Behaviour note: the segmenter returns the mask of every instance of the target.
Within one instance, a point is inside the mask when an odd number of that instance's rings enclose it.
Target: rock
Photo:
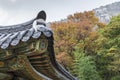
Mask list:
[[[111,18],[114,16],[118,16],[116,15],[120,14],[120,2],[116,2],[105,6],[102,6],[98,8],[92,10],[95,12],[95,16],[98,17],[100,22],[109,23]]]

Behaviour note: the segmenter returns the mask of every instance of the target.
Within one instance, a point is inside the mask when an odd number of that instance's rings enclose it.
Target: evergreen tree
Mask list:
[[[76,49],[74,53],[75,60],[74,61],[74,69],[73,73],[81,80],[101,80],[101,79],[97,71],[96,70],[95,62],[94,61],[91,56],[85,56],[85,52],[84,54],[83,51],[78,49]]]
[[[104,79],[107,80],[111,80],[109,79],[117,75],[120,75],[120,15],[117,16],[112,18],[110,23],[105,27],[100,30],[99,32],[100,36],[99,37],[96,41],[97,48],[96,52],[97,52],[96,64],[98,65],[97,68],[99,71],[99,72]]]

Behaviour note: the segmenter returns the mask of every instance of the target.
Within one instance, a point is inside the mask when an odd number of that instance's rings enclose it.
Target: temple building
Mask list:
[[[53,34],[52,30],[47,26],[45,21],[46,19],[46,14],[44,11],[40,11],[37,16],[37,17],[32,20],[28,21],[28,22],[16,25],[8,26],[0,26],[0,80],[78,80],[73,76],[60,65],[56,60],[54,52],[54,46],[53,48],[54,43]]]

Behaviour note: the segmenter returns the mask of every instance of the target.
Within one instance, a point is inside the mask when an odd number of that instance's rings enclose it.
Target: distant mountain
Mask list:
[[[103,6],[102,6],[98,8],[93,9],[94,12],[96,17],[98,17],[100,22],[107,23],[109,23],[111,18],[114,16],[118,16],[116,15],[120,14],[120,2],[117,2],[110,4]],[[65,22],[69,19],[63,19],[59,21],[54,21],[57,23]]]
[[[116,2],[105,6],[102,6],[100,7],[92,10],[95,12],[95,16],[99,18],[100,22],[110,23],[108,22],[110,22],[110,18],[113,16],[115,16],[119,14],[120,14],[120,2]]]

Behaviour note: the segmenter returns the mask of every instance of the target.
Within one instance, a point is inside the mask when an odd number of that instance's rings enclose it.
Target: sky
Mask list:
[[[2,26],[8,25],[12,25],[22,23],[30,20],[36,17],[39,11],[44,10],[47,14],[47,22],[58,21],[66,18],[68,15],[73,14],[77,12],[82,12],[91,10],[99,7],[102,6],[116,2],[120,1],[120,0],[0,0],[0,25],[4,25]]]

